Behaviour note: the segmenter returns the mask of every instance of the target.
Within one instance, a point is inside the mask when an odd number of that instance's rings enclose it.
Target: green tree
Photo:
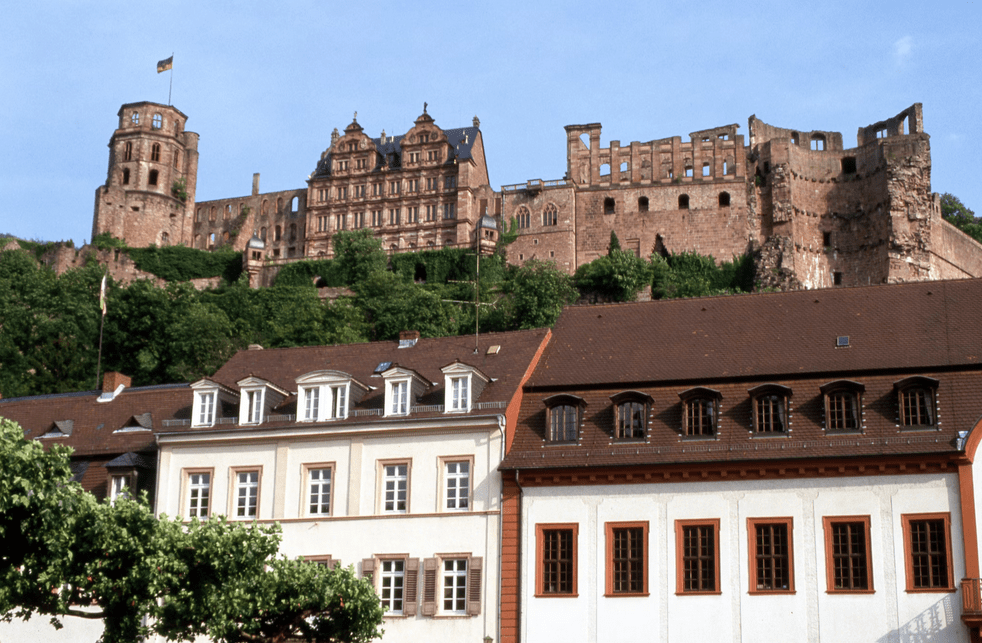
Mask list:
[[[356,305],[366,312],[373,328],[373,340],[396,339],[402,330],[419,330],[422,337],[438,337],[457,334],[459,327],[459,319],[454,305],[442,300],[440,296],[414,283],[407,282],[390,272],[377,272],[357,286]]]
[[[557,268],[553,262],[530,260],[513,272],[503,285],[505,296],[502,306],[507,306],[508,326],[512,329],[527,329],[544,327],[553,325],[564,307],[574,302],[578,295],[571,277]]]
[[[617,249],[612,249],[607,256],[602,256],[587,264],[581,265],[575,273],[575,284],[583,291],[591,291],[599,293],[616,301],[634,301],[639,291],[651,282],[652,274],[651,264],[630,252]],[[616,240],[616,236],[612,234],[612,247]]]
[[[385,271],[387,263],[387,257],[382,247],[381,241],[374,236],[374,231],[368,227],[354,231],[342,231],[335,234],[332,239],[335,261],[344,280],[349,286],[362,282],[374,274]]]
[[[941,213],[944,219],[982,244],[982,222],[976,218],[974,212],[966,206],[955,196],[949,193],[945,193],[940,196]]]
[[[612,254],[615,251],[620,251],[621,247],[617,236],[615,232],[611,230],[609,243],[608,248],[608,255]]]

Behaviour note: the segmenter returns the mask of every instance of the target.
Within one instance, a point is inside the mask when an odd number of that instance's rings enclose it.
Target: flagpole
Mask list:
[[[173,63],[170,69],[171,72],[170,77],[170,81],[168,99],[168,106],[172,106],[171,98],[172,94],[173,70]],[[173,60],[174,53],[172,52],[171,60]]]

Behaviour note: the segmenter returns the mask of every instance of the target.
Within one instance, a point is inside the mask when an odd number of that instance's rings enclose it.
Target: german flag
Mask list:
[[[166,59],[162,60],[157,63],[157,73],[159,73],[172,69],[173,65],[173,55]]]

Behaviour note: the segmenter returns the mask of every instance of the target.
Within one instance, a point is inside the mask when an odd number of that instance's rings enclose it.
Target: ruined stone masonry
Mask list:
[[[733,124],[661,139],[600,147],[601,124],[567,125],[567,170],[564,178],[491,188],[478,118],[471,127],[442,130],[425,109],[405,134],[369,137],[355,118],[341,133],[336,129],[303,188],[262,194],[255,174],[251,195],[196,203],[197,135],[183,129],[187,117],[172,107],[146,102],[124,105],[119,112],[119,126],[111,139],[108,182],[97,190],[93,235],[106,231],[134,246],[177,243],[205,249],[228,245],[244,252],[244,266],[254,286],[269,285],[280,265],[303,258],[332,257],[331,237],[339,230],[371,228],[390,253],[442,247],[484,247],[514,219],[520,237],[506,249],[510,263],[548,259],[570,273],[605,253],[613,230],[624,248],[642,256],[693,251],[725,260],[751,251],[755,257],[759,286],[795,289],[982,276],[982,246],[941,219],[938,196],[932,193],[930,147],[920,104],[858,131],[856,147],[845,150],[841,133],[778,128],[750,116],[747,137]]]

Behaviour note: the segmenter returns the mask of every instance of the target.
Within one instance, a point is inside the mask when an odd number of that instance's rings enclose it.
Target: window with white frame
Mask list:
[[[187,516],[192,518],[197,517],[205,518],[209,515],[210,511],[211,471],[204,472],[200,471],[198,472],[188,472],[186,479],[186,500]]]
[[[443,596],[442,611],[446,614],[466,614],[467,602],[467,558],[443,560]]]
[[[403,415],[408,414],[408,398],[409,382],[405,380],[390,382],[390,392],[391,396],[390,409],[390,415]]]
[[[470,399],[468,393],[469,376],[460,376],[450,378],[451,386],[451,410],[456,411],[468,411],[470,407]]]
[[[235,518],[256,518],[258,509],[260,471],[258,469],[235,471]]]
[[[215,405],[217,394],[215,391],[198,392],[195,397],[195,404],[196,408],[193,415],[196,421],[194,426],[212,426],[215,422]]]
[[[406,513],[408,509],[408,495],[409,467],[408,463],[391,463],[382,465],[382,508],[384,513]]]
[[[405,575],[405,560],[383,560],[381,562],[380,595],[382,606],[386,609],[388,614],[399,615],[403,613]]]
[[[113,475],[111,479],[110,499],[113,503],[117,498],[124,497],[131,497],[133,485],[132,475],[127,474],[121,475]]]
[[[339,385],[330,387],[332,396],[332,410],[331,417],[337,419],[342,419],[347,417],[347,385]]]
[[[453,461],[445,463],[445,509],[450,510],[468,510],[470,506],[470,473],[471,469],[469,461]]]
[[[303,421],[314,421],[319,418],[320,398],[320,387],[303,387],[302,390],[304,402],[303,403]]]
[[[263,401],[264,393],[261,388],[256,390],[249,390],[244,392],[243,401],[242,418],[240,423],[257,424],[262,423]]]
[[[331,516],[331,501],[332,467],[328,466],[316,466],[307,469],[307,499],[308,515],[315,516]]]

